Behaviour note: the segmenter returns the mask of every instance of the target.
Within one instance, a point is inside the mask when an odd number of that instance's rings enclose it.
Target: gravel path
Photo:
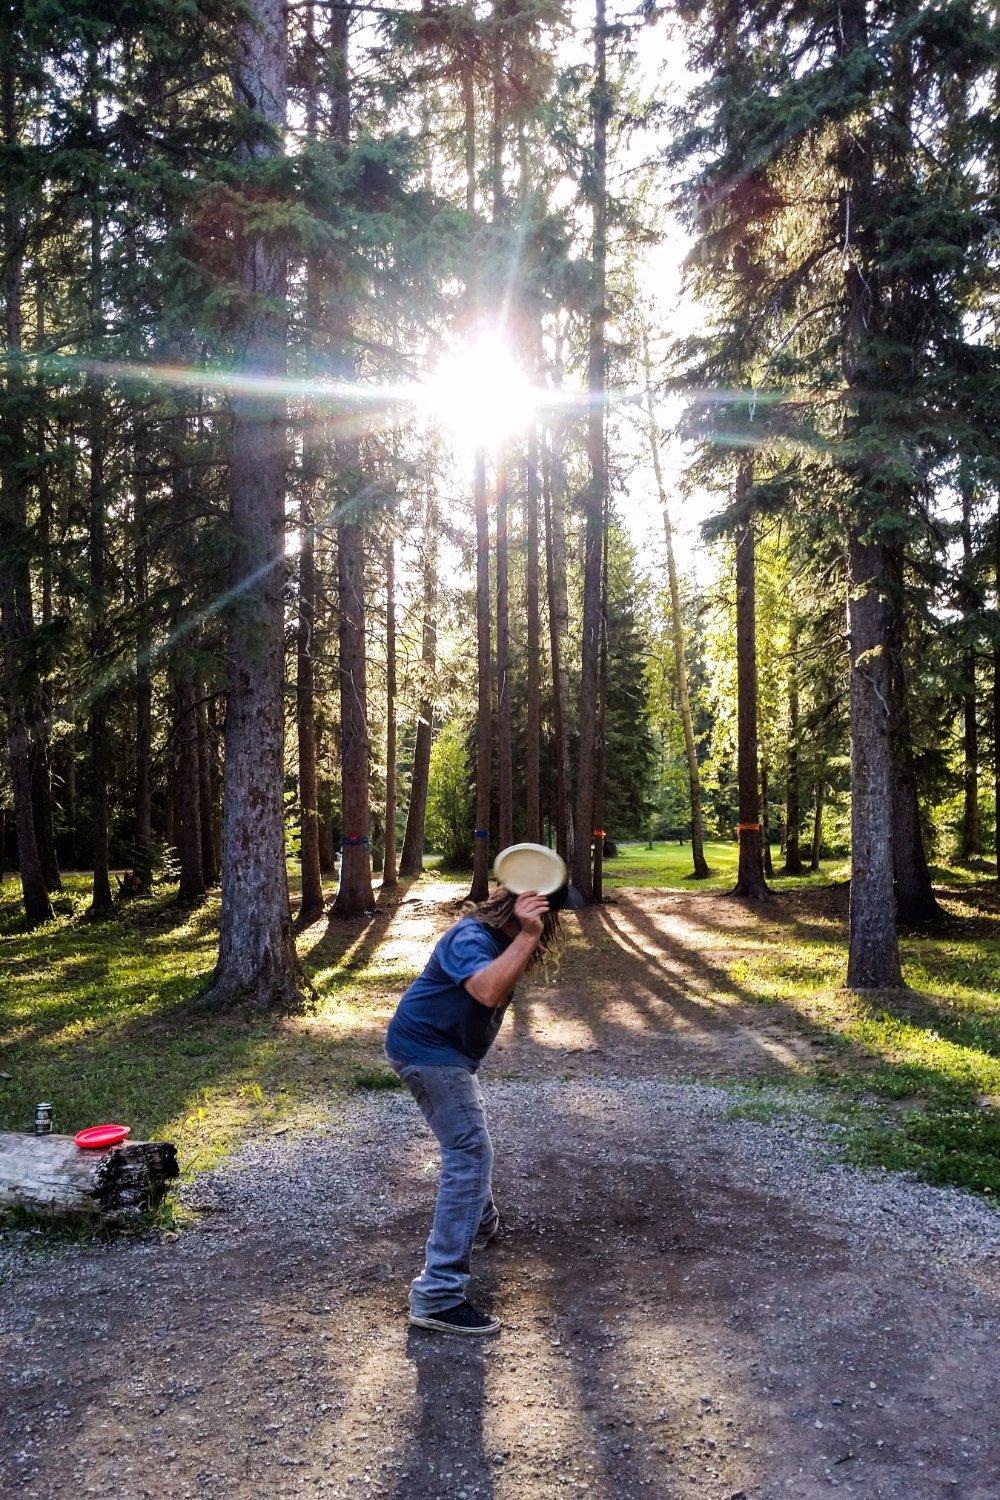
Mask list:
[[[1000,1459],[995,1417],[1000,1391],[1000,1215],[964,1194],[829,1165],[827,1133],[806,1119],[773,1125],[725,1119],[731,1096],[711,1086],[612,1077],[486,1083],[497,1154],[497,1193],[512,1229],[478,1261],[476,1289],[506,1322],[499,1340],[477,1348],[405,1328],[404,1297],[431,1211],[435,1167],[431,1138],[405,1095],[366,1094],[331,1115],[329,1129],[300,1140],[282,1136],[255,1143],[187,1192],[200,1224],[177,1240],[30,1254],[16,1239],[1,1251],[0,1348],[7,1389],[0,1429],[0,1492],[5,1496],[346,1496],[526,1500],[552,1496],[675,1497],[679,1500],[825,1495],[996,1500]]]

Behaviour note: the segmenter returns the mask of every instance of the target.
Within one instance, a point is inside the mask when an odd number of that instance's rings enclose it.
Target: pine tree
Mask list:
[[[287,466],[285,398],[252,389],[232,397],[231,467],[234,592],[237,596],[229,624],[229,673],[226,730],[220,950],[214,977],[200,1004],[213,1009],[242,1002],[259,1009],[296,1007],[301,1003],[304,981],[294,946],[285,862],[282,780],[284,716],[282,702],[283,678],[284,497]],[[283,7],[275,0],[256,0],[237,27],[234,90],[247,106],[239,152],[248,184],[270,182],[281,155],[286,102],[286,40]],[[239,273],[242,304],[236,339],[240,368],[257,377],[279,377],[284,373],[286,342],[287,249],[267,233],[266,210],[261,218],[249,193],[242,206]]]

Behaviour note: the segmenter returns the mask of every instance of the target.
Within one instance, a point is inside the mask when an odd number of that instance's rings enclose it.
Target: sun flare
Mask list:
[[[501,336],[488,330],[452,351],[438,366],[426,387],[426,400],[436,416],[453,434],[457,442],[474,447],[495,447],[502,439],[524,429],[537,408],[537,394]]]

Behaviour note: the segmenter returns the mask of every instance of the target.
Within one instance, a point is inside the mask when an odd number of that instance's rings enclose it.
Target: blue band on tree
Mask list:
[[[360,847],[369,848],[369,839],[367,835],[344,835],[341,841],[341,848]]]
[[[488,829],[474,829],[474,837],[477,839],[488,839],[490,835]]]

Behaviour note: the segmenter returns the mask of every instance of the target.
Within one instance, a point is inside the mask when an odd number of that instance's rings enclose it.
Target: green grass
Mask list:
[[[694,880],[692,873],[691,844],[655,842],[651,850],[642,842],[620,843],[618,855],[605,861],[603,882],[609,887],[652,888],[701,891],[726,891],[735,883],[738,859],[737,843],[716,841],[705,844],[705,856],[712,873],[708,879]],[[847,876],[847,860],[825,861],[820,872],[799,877],[786,877],[776,874],[772,883],[777,892],[789,886],[797,888],[826,885]],[[781,859],[778,847],[772,846],[772,856],[776,871],[780,868]]]
[[[852,1160],[915,1172],[929,1181],[956,1185],[991,1196],[1000,1196],[1000,921],[990,887],[984,887],[979,906],[971,892],[940,935],[903,938],[901,945],[908,992],[861,999],[840,989],[846,965],[846,939],[839,923],[831,922],[828,936],[814,917],[807,932],[797,933],[793,918],[785,941],[761,943],[750,955],[742,954],[729,966],[733,978],[750,1000],[779,1007],[820,1033],[830,1045],[808,1079],[837,1091],[844,1099],[874,1101],[877,1107],[852,1120],[848,1151]]]
[[[129,905],[121,919],[100,923],[82,922],[86,878],[70,875],[53,922],[25,932],[15,881],[0,886],[0,970],[4,975],[0,1076],[0,1129],[30,1129],[38,1099],[53,1102],[56,1129],[70,1134],[85,1125],[114,1119],[132,1125],[133,1137],[175,1140],[186,1176],[215,1164],[244,1132],[282,1129],[309,1122],[356,1087],[372,1087],[389,1009],[422,955],[392,957],[376,945],[388,919],[380,916],[369,928],[345,924],[316,940],[314,928],[300,948],[320,998],[314,1012],[298,1017],[202,1016],[189,1005],[211,972],[216,951],[217,898],[191,912],[176,905],[171,890]]]
[[[214,1164],[247,1133],[283,1131],[318,1123],[354,1091],[398,1087],[381,1054],[384,1026],[398,995],[427,955],[427,926],[401,942],[392,907],[370,922],[317,924],[299,942],[318,994],[315,1011],[297,1017],[202,1016],[189,1004],[209,976],[215,958],[217,899],[192,912],[179,907],[168,889],[128,906],[120,919],[96,925],[79,919],[86,904],[86,878],[71,875],[52,922],[31,932],[24,929],[15,881],[0,886],[0,1128],[30,1129],[37,1100],[51,1099],[61,1132],[116,1118],[132,1125],[134,1136],[176,1140],[186,1176]],[[851,1159],[915,1172],[926,1179],[1000,1196],[1000,913],[993,883],[949,880],[946,900],[953,918],[939,934],[902,940],[908,993],[861,1000],[841,990],[847,957],[842,894],[813,889],[809,879],[792,883],[803,892],[754,917],[715,927],[712,903],[706,903],[702,935],[718,977],[719,1003],[738,998],[780,1010],[787,1025],[806,1031],[817,1044],[815,1062],[790,1075],[793,1104],[804,1086],[821,1092],[825,1108],[844,1125]],[[686,879],[688,850],[635,844],[608,865],[609,884],[682,890],[727,889],[734,878],[735,847],[711,844],[708,855],[718,873],[711,885]],[[601,972],[615,940],[594,924],[571,934],[561,982],[599,989]],[[765,1117],[781,1105],[776,1094],[752,1103]]]

